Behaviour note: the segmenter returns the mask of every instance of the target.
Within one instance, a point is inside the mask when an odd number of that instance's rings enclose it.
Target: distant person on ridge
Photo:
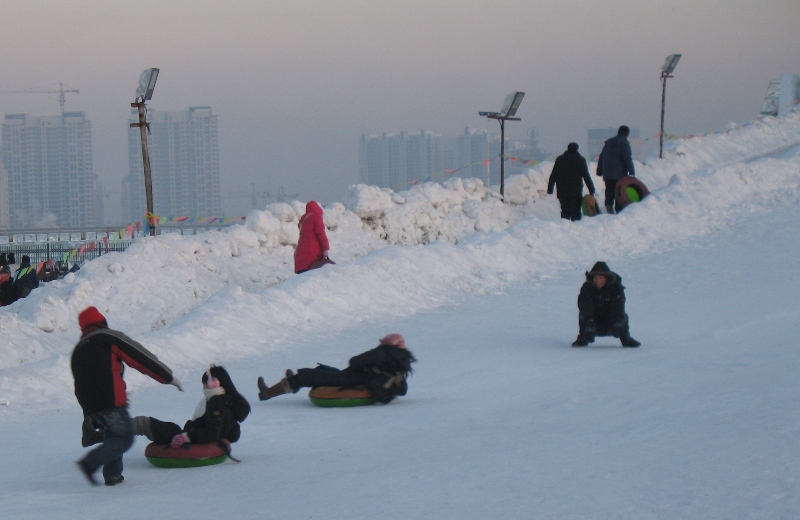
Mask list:
[[[605,207],[608,214],[615,214],[616,185],[619,179],[628,175],[635,176],[635,172],[630,145],[627,138],[630,132],[629,127],[624,125],[619,127],[617,136],[606,140],[598,161],[596,175],[603,177],[605,184]],[[617,204],[616,211],[620,209]]]
[[[101,466],[106,486],[112,486],[123,482],[123,454],[132,446],[134,434],[132,422],[127,409],[127,398],[123,363],[163,384],[172,384],[182,391],[180,381],[172,375],[172,371],[143,346],[122,333],[109,328],[106,319],[93,305],[81,312],[78,319],[82,335],[71,355],[71,368],[74,379],[75,396],[84,413],[84,423],[82,444],[87,447],[100,439],[93,438],[102,430],[102,444],[76,463],[92,485],[97,483],[94,474]]]
[[[16,292],[15,299],[21,299],[26,297],[35,289],[39,287],[39,280],[35,268],[31,266],[29,255],[23,255],[19,266],[13,277],[13,285]]]
[[[595,189],[591,179],[585,158],[578,153],[578,144],[573,142],[567,146],[567,151],[556,159],[548,184],[547,194],[553,194],[554,186],[557,190],[557,197],[561,205],[561,217],[573,221],[580,220],[582,215],[582,203],[583,185],[585,181],[590,195],[594,195]]]
[[[306,212],[301,218],[298,224],[300,232],[297,246],[294,254],[295,266],[295,273],[298,274],[321,267],[327,263],[335,263],[328,258],[330,248],[323,219],[323,210],[317,202],[312,200],[307,203]]]
[[[579,334],[576,340],[572,343],[572,347],[584,347],[593,342],[596,336],[613,336],[619,338],[623,347],[639,347],[640,343],[630,336],[628,317],[625,311],[625,295],[620,276],[610,270],[605,262],[599,261],[592,267],[591,271],[585,273],[586,281],[582,286],[578,297],[579,319]]]
[[[348,367],[342,370],[321,364],[314,368],[300,368],[296,375],[292,370],[287,370],[284,378],[269,388],[262,377],[258,377],[259,399],[263,401],[279,395],[296,392],[302,387],[331,387],[350,388],[364,385],[375,400],[384,404],[388,403],[398,396],[405,396],[408,388],[406,378],[412,372],[411,363],[417,360],[407,348],[402,335],[394,333],[381,338],[377,347],[351,358]]]

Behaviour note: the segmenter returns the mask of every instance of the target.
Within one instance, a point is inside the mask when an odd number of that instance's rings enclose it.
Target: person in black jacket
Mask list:
[[[397,396],[405,396],[408,390],[406,379],[412,371],[411,363],[417,360],[406,347],[405,341],[402,335],[394,333],[381,338],[378,346],[350,359],[348,367],[342,370],[320,364],[314,368],[301,368],[296,374],[290,370],[286,370],[286,377],[269,388],[262,377],[258,377],[259,399],[263,401],[282,394],[295,393],[301,388],[325,386],[349,388],[365,385],[376,401],[387,404]]]
[[[16,292],[13,286],[13,278],[8,265],[3,265],[0,269],[0,306],[4,306],[9,305],[16,300]]]
[[[241,434],[240,423],[250,414],[250,406],[246,399],[238,392],[230,376],[224,367],[212,365],[201,377],[204,395],[200,401],[191,419],[181,429],[176,423],[161,421],[152,417],[138,416],[133,418],[133,426],[135,435],[142,435],[159,444],[169,444],[175,449],[186,443],[214,443],[224,438],[233,443],[239,440]]]
[[[27,297],[34,289],[39,287],[39,279],[36,272],[36,269],[31,266],[29,255],[23,255],[19,266],[13,277],[13,287],[16,292],[15,299],[21,299]]]
[[[578,297],[579,319],[579,334],[572,347],[584,347],[593,342],[596,336],[613,336],[619,338],[623,347],[639,347],[640,343],[630,336],[629,329],[628,317],[625,311],[625,295],[620,276],[610,270],[606,262],[598,261],[586,275],[586,281],[582,286]]]
[[[82,335],[71,355],[71,368],[74,379],[75,395],[84,413],[84,436],[88,421],[90,429],[102,430],[103,437],[102,444],[76,463],[92,485],[97,483],[94,474],[101,466],[106,486],[116,485],[123,481],[123,455],[133,443],[133,425],[127,410],[126,386],[123,377],[125,364],[163,384],[172,384],[182,391],[180,381],[172,375],[172,371],[147,349],[121,332],[109,329],[106,319],[93,305],[81,312],[78,319]],[[92,443],[84,441],[84,446]]]
[[[547,194],[552,194],[555,186],[561,206],[561,217],[573,221],[580,220],[584,181],[590,194],[594,196],[595,190],[594,185],[591,179],[586,161],[578,152],[578,144],[573,142],[568,144],[567,151],[556,159],[548,184]]]
[[[605,209],[610,214],[615,213],[616,191],[616,183],[623,177],[628,175],[635,176],[635,171],[632,159],[632,151],[627,138],[630,132],[629,127],[624,125],[619,127],[617,136],[606,140],[598,160],[596,175],[603,177],[605,184]],[[616,210],[620,209],[618,204]]]

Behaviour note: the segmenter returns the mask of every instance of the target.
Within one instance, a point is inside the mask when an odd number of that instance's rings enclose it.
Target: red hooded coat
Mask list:
[[[295,274],[309,269],[312,263],[322,257],[322,252],[330,250],[323,219],[323,211],[317,202],[311,201],[307,203],[306,212],[301,218],[298,225],[300,231],[298,243],[295,253]]]

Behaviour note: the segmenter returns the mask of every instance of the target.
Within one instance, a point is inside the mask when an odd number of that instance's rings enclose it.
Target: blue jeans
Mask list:
[[[91,451],[82,460],[93,473],[102,466],[104,479],[107,480],[117,478],[123,473],[123,454],[131,447],[134,437],[132,422],[126,407],[115,407],[91,415],[92,420],[104,430],[104,439],[102,444]]]

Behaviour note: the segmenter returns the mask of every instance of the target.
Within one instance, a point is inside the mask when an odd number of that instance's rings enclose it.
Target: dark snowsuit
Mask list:
[[[391,345],[382,344],[349,360],[349,366],[343,370],[320,364],[315,368],[307,368],[299,369],[296,375],[289,377],[288,382],[294,392],[303,387],[314,387],[321,386],[344,387],[366,386],[373,398],[385,405],[396,397],[406,395],[408,389],[406,379],[411,370],[411,363],[415,361],[414,356],[406,349]]]
[[[623,177],[628,175],[635,176],[635,171],[632,159],[632,151],[626,135],[620,134],[610,139],[606,140],[602,151],[599,157],[596,175],[603,177],[605,184],[605,204],[606,208],[614,208],[616,195],[616,183]],[[614,210],[620,210],[619,205]]]
[[[240,395],[232,396],[224,394],[213,396],[206,401],[206,414],[196,419],[187,421],[182,429],[175,423],[162,421],[150,417],[150,425],[152,429],[152,440],[159,444],[169,444],[174,436],[184,432],[188,434],[190,443],[212,443],[224,438],[233,443],[239,440],[241,432],[239,423],[245,419],[250,411],[250,404]]]
[[[127,409],[127,396],[124,375],[124,363],[161,383],[173,382],[172,371],[140,344],[120,332],[109,329],[100,323],[84,327],[82,336],[72,353],[71,362],[76,397],[86,416],[90,417],[92,423],[104,431],[103,444],[90,452],[80,462],[90,475],[102,466],[106,482],[113,481],[121,476],[123,468],[123,455],[133,443],[133,427]]]
[[[629,338],[629,332],[628,317],[625,311],[625,298],[624,287],[621,283],[621,277],[610,270],[605,262],[596,262],[591,271],[586,273],[586,282],[582,285],[578,298],[580,336],[590,342],[597,336],[613,336],[624,340]],[[607,282],[602,288],[598,289],[593,282],[593,277],[598,274],[606,276]],[[587,326],[594,326],[594,332],[587,333]]]
[[[566,152],[556,159],[548,184],[547,194],[552,194],[555,186],[561,206],[561,217],[573,221],[581,219],[581,207],[584,181],[590,194],[594,196],[595,190],[585,158],[578,153],[577,146],[572,143]]]
[[[35,268],[32,267],[29,260],[23,259],[13,277],[13,287],[16,292],[15,296],[15,300],[27,297],[34,289],[39,287],[39,280]]]

